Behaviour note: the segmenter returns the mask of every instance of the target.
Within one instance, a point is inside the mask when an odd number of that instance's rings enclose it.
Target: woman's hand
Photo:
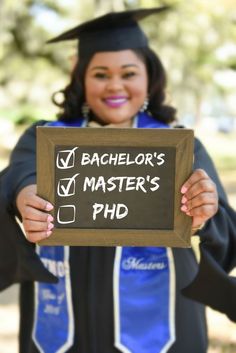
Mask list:
[[[215,215],[218,209],[218,196],[216,186],[215,184],[203,169],[196,169],[193,173],[181,188],[181,192],[183,195],[181,200],[182,204],[181,210],[187,215],[192,217],[192,228],[200,227],[209,219]]]
[[[50,236],[52,232],[53,226],[53,218],[48,212],[52,210],[53,206],[47,201],[43,199],[36,195],[36,185],[29,185],[22,189],[19,193],[16,200],[16,204],[19,211],[22,217],[22,221],[26,236],[29,241],[34,243],[44,239]]]

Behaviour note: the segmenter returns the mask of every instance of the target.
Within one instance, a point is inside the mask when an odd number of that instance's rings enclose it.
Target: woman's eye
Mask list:
[[[95,73],[94,77],[100,79],[105,79],[109,76],[107,74],[100,72],[102,73],[99,72],[97,73]]]
[[[135,76],[136,76],[136,72],[127,72],[123,74],[123,78],[131,78]]]

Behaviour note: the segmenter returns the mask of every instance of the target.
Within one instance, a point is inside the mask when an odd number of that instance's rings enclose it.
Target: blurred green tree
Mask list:
[[[40,17],[43,12],[49,18],[55,16],[65,16],[66,12],[64,8],[58,5],[53,1],[23,0],[19,2],[17,1],[6,0],[0,4],[1,41],[0,54],[0,66],[1,64],[0,77],[1,91],[0,100],[2,111],[1,116],[6,114],[16,120],[19,119],[24,120],[36,118],[38,113],[36,108],[37,104],[42,105],[48,104],[49,98],[47,88],[52,88],[56,77],[60,77],[59,71],[66,71],[65,60],[62,60],[62,53],[49,51],[48,49],[43,50],[48,35],[47,26],[42,26]]]
[[[50,101],[51,94],[60,89],[67,83],[69,73],[73,64],[72,58],[76,53],[76,43],[64,43],[51,46],[45,44],[46,40],[77,23],[109,11],[118,11],[131,8],[158,6],[168,4],[174,4],[173,10],[155,20],[145,19],[142,23],[150,38],[151,45],[160,55],[166,67],[169,78],[171,95],[174,99],[173,103],[178,107],[180,116],[191,115],[194,122],[199,120],[202,115],[202,107],[215,104],[219,97],[224,100],[232,114],[236,114],[234,104],[230,103],[235,95],[235,83],[230,85],[226,74],[230,75],[232,82],[236,66],[236,17],[234,0],[211,0],[207,2],[203,0],[193,0],[189,2],[185,0],[174,1],[142,0],[93,0],[81,1],[23,0],[19,2],[15,0],[0,1],[1,42],[0,47],[0,117],[8,117],[16,120],[39,119],[40,117],[53,118],[56,112]]]
[[[180,112],[180,116],[191,115],[192,119],[195,123],[199,122],[202,116],[208,112],[211,114],[217,114],[214,108],[214,99],[220,96],[223,101],[225,98],[225,110],[229,110],[231,114],[236,115],[236,111],[235,106],[229,105],[226,98],[236,94],[236,80],[231,88],[226,84],[227,76],[227,72],[231,71],[232,79],[236,73],[233,72],[236,59],[236,26],[232,23],[236,17],[235,4],[233,0],[227,0],[223,2],[219,0],[210,1],[196,0],[189,2],[180,0],[166,19],[160,23],[149,25],[153,46],[160,55],[166,66],[170,80],[171,91]],[[220,73],[222,79],[217,79]],[[145,0],[140,0],[141,3],[145,3]],[[230,47],[231,51],[226,49]]]

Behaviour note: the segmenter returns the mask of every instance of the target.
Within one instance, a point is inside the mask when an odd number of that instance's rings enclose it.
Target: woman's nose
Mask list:
[[[123,84],[122,79],[121,79],[118,77],[114,77],[110,78],[107,84],[107,89],[110,91],[119,91],[124,89],[124,85]]]

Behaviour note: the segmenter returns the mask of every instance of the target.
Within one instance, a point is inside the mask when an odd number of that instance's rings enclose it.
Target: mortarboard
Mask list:
[[[148,39],[138,24],[138,21],[150,15],[163,12],[171,8],[169,6],[161,6],[163,7],[158,7],[146,9],[138,9],[120,12],[112,12],[81,24],[48,41],[47,43],[53,43],[76,39],[79,41],[79,52],[80,56],[84,56],[103,51],[115,51],[139,48],[148,46]]]

